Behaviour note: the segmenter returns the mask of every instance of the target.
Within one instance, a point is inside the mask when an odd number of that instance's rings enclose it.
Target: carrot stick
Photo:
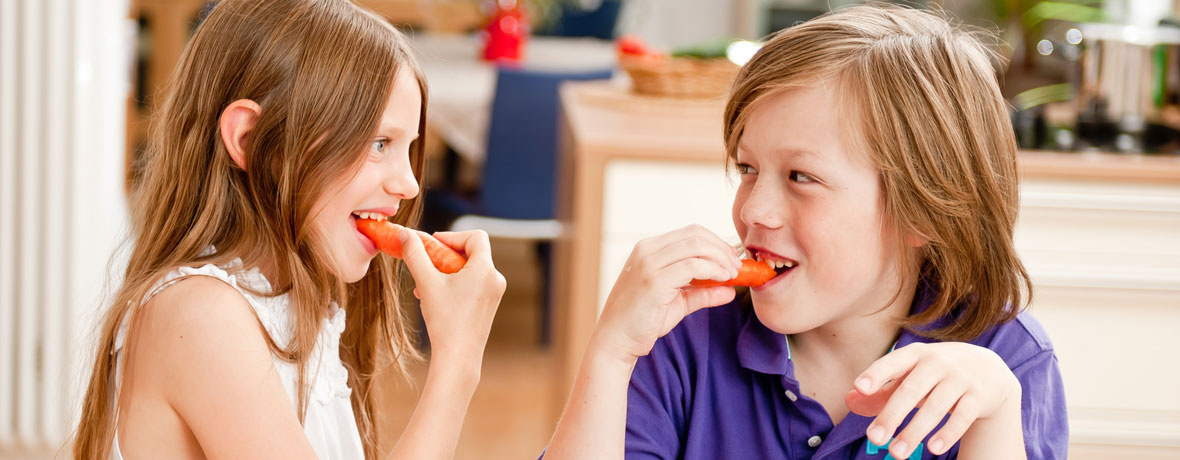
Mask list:
[[[356,224],[359,231],[372,240],[377,248],[391,257],[402,258],[402,244],[398,236],[398,231],[401,226],[385,220],[357,219]],[[443,273],[450,274],[458,272],[465,264],[467,260],[462,254],[424,232],[412,230],[421,240],[428,256],[436,268]]]
[[[738,276],[732,279],[726,281],[722,281],[695,279],[690,282],[691,286],[698,287],[731,286],[741,286],[758,287],[775,277],[777,273],[769,264],[751,259],[743,259]]]

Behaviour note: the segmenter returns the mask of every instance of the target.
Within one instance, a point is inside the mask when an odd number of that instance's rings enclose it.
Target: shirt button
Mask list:
[[[822,440],[821,436],[816,435],[818,436],[813,436],[808,439],[807,442],[810,447],[817,447],[821,444]]]
[[[793,402],[797,402],[798,397],[795,393],[790,390],[785,390],[785,395],[789,401]]]

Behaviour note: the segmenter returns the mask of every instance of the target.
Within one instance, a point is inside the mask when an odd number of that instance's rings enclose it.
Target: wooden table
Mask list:
[[[1180,395],[1162,388],[1180,378],[1180,361],[1152,362],[1143,349],[1180,349],[1180,338],[1165,331],[1180,327],[1180,156],[1119,155],[1096,153],[1021,152],[1022,198],[1016,245],[1037,287],[1033,310],[1053,336],[1066,377],[1076,458],[1092,458],[1102,452],[1149,454],[1150,445],[1167,455],[1180,454]],[[727,240],[737,242],[730,215],[735,183],[725,173],[721,125],[723,100],[688,101],[640,97],[608,82],[568,83],[560,90],[563,109],[559,215],[566,229],[556,248],[554,287],[558,374],[557,408],[563,407],[603,302],[635,241],[692,223],[699,223]],[[1108,329],[1097,350],[1092,343],[1095,326]],[[1095,356],[1103,357],[1103,368],[1086,365]],[[1117,303],[1118,316],[1102,307]],[[1150,402],[1145,397],[1162,394],[1170,395]]]

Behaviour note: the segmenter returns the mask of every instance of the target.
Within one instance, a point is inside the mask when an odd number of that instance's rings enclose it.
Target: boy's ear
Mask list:
[[[246,159],[247,137],[256,125],[261,115],[261,106],[250,99],[241,99],[233,102],[224,109],[219,120],[221,138],[231,158],[236,165],[244,170],[246,169]]]

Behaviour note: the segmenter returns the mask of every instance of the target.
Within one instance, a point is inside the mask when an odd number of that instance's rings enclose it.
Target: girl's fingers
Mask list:
[[[887,443],[905,418],[930,392],[941,379],[943,373],[928,366],[919,366],[912,371],[899,382],[885,406],[870,425],[867,431],[869,439],[879,446]],[[907,446],[898,446],[902,449]]]
[[[482,230],[472,230],[461,232],[438,232],[431,234],[441,242],[454,249],[461,251],[465,254],[469,261],[478,261],[492,265],[490,240],[486,232]]]
[[[414,231],[403,227],[398,230],[398,236],[402,243],[402,258],[415,281],[416,285],[422,285],[433,284],[437,278],[442,275],[434,266],[424,248],[423,244]]]
[[[972,395],[964,395],[957,402],[951,410],[949,419],[930,439],[927,446],[932,454],[937,455],[943,454],[961,438],[979,416],[979,408]]]
[[[896,438],[890,445],[890,452],[893,457],[898,459],[907,458],[918,444],[945,418],[955,404],[964,393],[964,388],[960,385],[944,380],[932,390],[921,405],[920,409]]]

